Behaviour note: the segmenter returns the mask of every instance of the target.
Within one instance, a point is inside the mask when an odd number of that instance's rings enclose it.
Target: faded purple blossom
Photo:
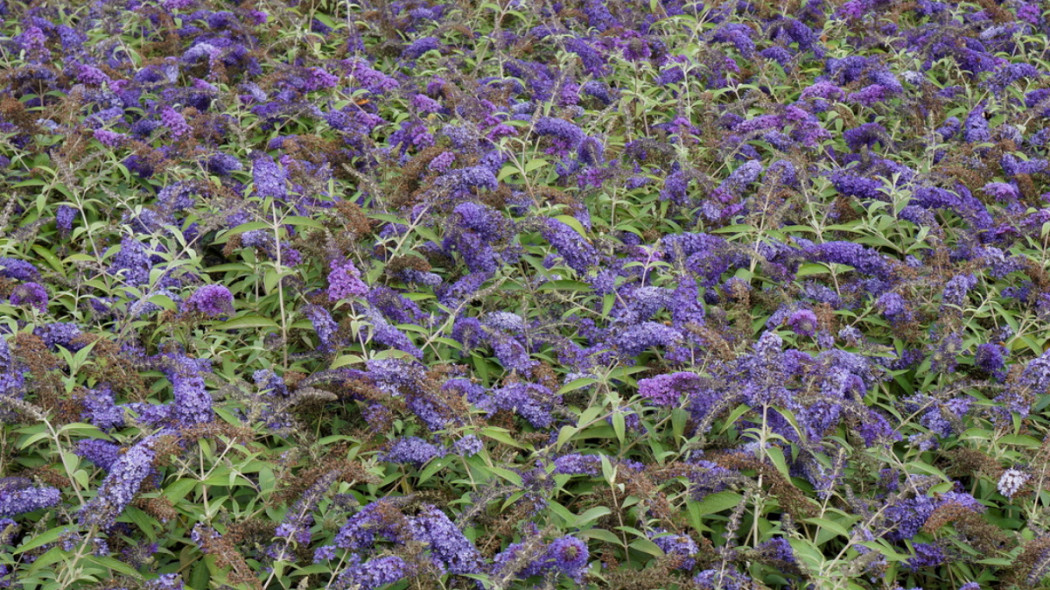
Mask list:
[[[963,129],[964,133],[964,139],[969,143],[974,143],[989,142],[991,138],[985,113],[985,103],[981,102],[970,112],[965,121]]]
[[[696,543],[690,536],[682,534],[666,534],[663,530],[659,530],[654,533],[649,533],[649,535],[657,546],[666,554],[670,556],[678,556],[681,561],[677,568],[681,570],[692,570],[695,565],[696,561],[693,557],[699,552],[699,547]]]
[[[222,177],[226,177],[235,172],[243,169],[243,165],[239,159],[231,155],[223,153],[216,153],[207,160],[207,168],[212,173]]]
[[[295,560],[290,550],[293,545],[308,546],[311,539],[311,533],[310,529],[314,520],[312,514],[320,501],[340,475],[340,471],[334,470],[321,476],[303,492],[299,499],[290,506],[281,523],[276,528],[273,536],[280,540],[268,546],[266,553],[274,559],[283,560]]]
[[[634,356],[652,347],[668,347],[683,340],[681,332],[674,328],[657,322],[648,321],[626,328],[613,337],[613,343],[625,356]]]
[[[757,549],[763,556],[772,561],[787,564],[792,564],[796,563],[794,551],[786,538],[782,537],[776,537],[758,545]]]
[[[692,578],[693,583],[703,590],[747,590],[752,587],[749,577],[731,568],[720,568],[716,569],[710,569],[702,571]]]
[[[433,158],[428,165],[429,170],[439,173],[446,173],[454,162],[456,158],[455,152],[450,151],[446,151]]]
[[[544,136],[548,136],[558,141],[560,149],[569,150],[576,149],[586,136],[582,130],[575,124],[563,119],[548,117],[543,117],[538,120],[534,127],[534,131],[537,135]]]
[[[945,286],[943,292],[943,303],[958,306],[962,306],[968,293],[977,284],[978,280],[976,276],[971,274],[962,274],[952,277]]]
[[[500,388],[494,389],[489,397],[479,401],[478,405],[483,409],[493,412],[504,410],[512,411],[520,415],[533,426],[537,428],[546,428],[554,421],[551,412],[557,399],[554,393],[542,385],[530,383],[515,383]]]

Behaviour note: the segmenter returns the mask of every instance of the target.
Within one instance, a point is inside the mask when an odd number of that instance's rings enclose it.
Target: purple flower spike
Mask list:
[[[233,312],[233,296],[225,286],[211,284],[203,286],[196,290],[186,301],[186,309],[190,311],[197,311],[212,317]]]
[[[185,586],[180,574],[174,573],[161,575],[157,578],[146,583],[146,590],[183,590]]]
[[[178,138],[187,135],[192,131],[192,127],[188,124],[182,114],[170,107],[166,106],[161,109],[161,120],[165,127],[169,129],[173,137]]]
[[[582,540],[570,536],[566,536],[552,541],[548,548],[548,555],[559,569],[579,583],[581,582],[588,562],[589,556],[588,548]]]
[[[152,447],[159,435],[153,435],[144,439],[129,449],[113,466],[109,474],[103,481],[95,497],[82,507],[79,514],[81,525],[97,525],[101,528],[107,528],[113,525],[118,517],[132,500],[136,494],[143,480],[150,474],[155,453]]]
[[[385,461],[397,463],[408,463],[418,467],[443,454],[439,448],[417,437],[404,437],[395,442],[381,458]]]
[[[459,528],[440,510],[433,506],[425,506],[419,515],[410,520],[410,526],[413,536],[427,545],[434,564],[450,573],[457,574],[480,573],[482,566],[482,559],[480,553],[471,541],[467,539]]]
[[[5,257],[0,257],[0,276],[25,281],[34,280],[39,277],[39,272],[33,264],[24,261]]]
[[[639,394],[654,405],[665,407],[674,407],[678,404],[682,394],[698,390],[700,386],[700,378],[696,374],[684,372],[669,374],[663,374],[655,377],[639,380],[638,384]]]
[[[34,487],[29,479],[19,477],[7,477],[0,480],[0,517],[4,518],[18,515],[53,506],[59,502],[61,495],[58,489],[49,487]]]
[[[797,334],[804,336],[812,337],[815,333],[818,325],[818,321],[816,316],[811,310],[799,310],[792,314],[787,321],[787,326]]]
[[[332,261],[330,265],[331,271],[328,275],[329,288],[328,295],[330,300],[335,301],[357,297],[365,297],[368,293],[368,286],[360,279],[360,272],[350,260],[343,262]]]
[[[29,305],[41,312],[46,312],[48,301],[48,295],[46,289],[40,284],[33,282],[28,282],[17,285],[12,292],[10,298],[11,305]]]
[[[256,192],[260,196],[284,200],[287,196],[286,182],[287,178],[287,171],[282,168],[269,155],[263,155],[256,158],[253,162],[252,174]]]

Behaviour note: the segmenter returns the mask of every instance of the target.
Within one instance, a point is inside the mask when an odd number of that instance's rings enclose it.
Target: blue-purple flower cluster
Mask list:
[[[0,587],[67,588],[527,588],[916,588],[1045,587],[1050,568],[1050,537],[1040,517],[1050,476],[1050,335],[1050,69],[1045,58],[1050,10],[1037,1],[694,0],[451,3],[427,0],[231,3],[214,0],[0,2],[0,172],[0,546]]]

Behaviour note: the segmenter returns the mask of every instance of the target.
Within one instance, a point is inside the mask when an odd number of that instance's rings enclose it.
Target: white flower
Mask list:
[[[905,71],[902,75],[905,81],[911,84],[918,85],[926,78],[922,73],[915,71]]]
[[[998,491],[1003,495],[1010,498],[1019,491],[1021,487],[1031,476],[1017,469],[1009,469],[1004,472],[999,481],[997,487]]]

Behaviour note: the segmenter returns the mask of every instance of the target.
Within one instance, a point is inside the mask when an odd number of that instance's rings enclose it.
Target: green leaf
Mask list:
[[[615,483],[617,472],[617,467],[612,464],[608,456],[602,454],[600,456],[602,472],[603,477],[610,486],[611,487],[615,485]]]
[[[603,529],[593,528],[575,534],[579,537],[593,539],[617,545],[622,544],[622,539],[609,530]]]
[[[643,552],[656,557],[661,557],[665,554],[662,549],[652,541],[644,537],[638,537],[629,543],[629,547]]]
[[[613,411],[612,418],[613,428],[620,445],[623,446],[625,439],[625,417],[624,412],[618,411]]]
[[[196,486],[199,481],[189,478],[181,478],[164,488],[163,493],[168,500],[173,503],[177,503],[189,494]]]
[[[191,587],[194,589],[204,589],[210,587],[210,571],[206,560],[199,560],[194,567],[190,576],[189,582]],[[214,559],[211,555],[207,557]]]
[[[563,395],[570,392],[587,387],[599,382],[597,379],[587,377],[584,377],[573,380],[562,387],[557,391],[557,395]]]
[[[675,440],[683,439],[686,426],[687,426],[690,416],[688,412],[680,408],[671,409],[671,417],[672,429]]]
[[[33,244],[32,249],[35,253],[46,261],[50,267],[64,277],[66,276],[62,262],[48,249],[40,245]]]
[[[331,571],[331,566],[324,564],[316,564],[300,568],[299,568],[290,574],[291,577],[299,577],[307,575],[330,573]]]
[[[940,478],[944,481],[949,482],[953,480],[946,475],[943,471],[922,461],[910,461],[906,466]]]
[[[497,181],[501,182],[510,177],[516,175],[520,173],[520,171],[517,167],[510,163],[505,163],[502,167],[500,171],[497,176]]]
[[[893,561],[902,562],[910,559],[910,555],[899,553],[884,543],[881,543],[877,541],[867,541],[865,542],[860,542],[859,545],[865,546],[878,552]]]
[[[535,158],[527,163],[525,166],[525,172],[528,173],[546,166],[550,164],[548,160],[541,158]]]
[[[21,450],[28,448],[39,441],[50,437],[51,435],[44,424],[37,424],[30,428],[20,430],[17,432],[35,431],[29,436],[18,442],[18,448]]]
[[[30,540],[17,548],[13,553],[18,554],[43,546],[47,544],[52,543],[58,539],[68,530],[68,526],[62,526],[50,529],[38,535],[34,535]]]
[[[149,297],[149,301],[165,310],[172,311],[176,310],[177,306],[170,296],[160,294]]]
[[[226,263],[208,267],[205,270],[210,273],[225,272],[234,272],[249,273],[251,270],[251,266],[244,263]]]
[[[419,473],[417,483],[421,485],[431,478],[434,475],[453,460],[456,456],[445,456],[429,462]]]
[[[828,530],[838,535],[840,535],[848,539],[850,536],[848,529],[842,525],[828,518],[813,517],[805,519],[804,522],[819,526],[822,530]],[[818,534],[817,544],[822,545],[823,543]]]
[[[271,267],[266,269],[263,274],[263,281],[264,293],[268,295],[274,291],[280,281],[281,275],[276,269]],[[273,325],[276,325],[275,321]]]
[[[591,406],[582,412],[577,424],[577,428],[582,428],[594,422],[602,412],[604,408],[600,406]]]
[[[721,434],[728,430],[737,420],[752,408],[746,404],[742,404],[738,406],[727,416],[719,433]]]
[[[586,239],[587,233],[580,222],[575,217],[567,215],[558,215],[553,218],[571,227],[584,239]]]
[[[483,427],[479,432],[481,435],[511,446],[522,449],[526,449],[527,447],[523,445],[510,436],[509,432],[505,429],[492,426]]]
[[[298,226],[307,227],[315,229],[324,229],[325,226],[316,220],[306,217],[294,216],[291,216],[283,218],[282,223],[294,226]]]
[[[609,372],[609,379],[626,379],[631,375],[651,370],[646,366],[621,366]]]
[[[227,242],[231,237],[250,231],[268,229],[272,230],[271,224],[267,222],[257,221],[249,222],[237,226],[224,233],[214,241],[215,244],[222,244]]]
[[[258,316],[242,316],[228,321],[216,324],[215,327],[222,330],[227,330],[251,328],[260,328],[279,329],[279,325],[274,321],[270,319]]]
[[[561,526],[570,526],[578,518],[569,510],[556,501],[550,500],[548,504],[551,513],[561,520]]]
[[[539,288],[540,291],[567,291],[580,293],[590,291],[591,289],[590,285],[584,282],[566,279],[561,279],[544,282]]]
[[[118,572],[136,578],[140,575],[137,570],[118,560],[110,557],[104,557],[89,555],[86,557],[87,561],[94,563],[110,570]]]
[[[349,354],[351,355],[342,355],[335,358],[329,368],[330,369],[335,369],[347,366],[361,364],[364,362],[364,358],[359,355]]]
[[[28,571],[32,574],[37,572],[50,565],[57,562],[68,559],[69,553],[56,546],[51,548],[45,553],[36,559],[30,567]]]
[[[699,514],[703,515],[717,513],[737,506],[743,500],[743,496],[738,493],[730,491],[723,491],[707,495],[704,499],[696,503]]]
[[[1029,448],[1037,448],[1043,444],[1043,441],[1039,440],[1034,437],[1026,435],[1006,435],[998,441],[1004,444],[1011,444],[1019,446],[1025,446]]]
[[[781,447],[771,446],[765,450],[766,454],[776,467],[779,472],[785,477],[790,478],[790,473]]]
[[[987,558],[976,561],[979,564],[1006,567],[1012,566],[1016,563],[1016,559],[998,558]]]
[[[486,467],[487,470],[505,480],[519,487],[524,484],[520,475],[507,469],[494,465],[492,466]]]
[[[789,538],[788,541],[798,559],[804,563],[809,571],[820,571],[824,562],[824,557],[820,550],[808,539],[798,538]]]
[[[560,429],[557,441],[555,446],[560,449],[565,443],[570,441],[579,431],[576,427],[566,425]]]
[[[591,522],[611,513],[611,509],[604,506],[597,506],[587,510],[576,518],[573,527],[582,528]]]
[[[824,274],[828,274],[830,271],[826,265],[815,263],[802,263],[800,266],[796,276],[799,277],[811,276]]]

